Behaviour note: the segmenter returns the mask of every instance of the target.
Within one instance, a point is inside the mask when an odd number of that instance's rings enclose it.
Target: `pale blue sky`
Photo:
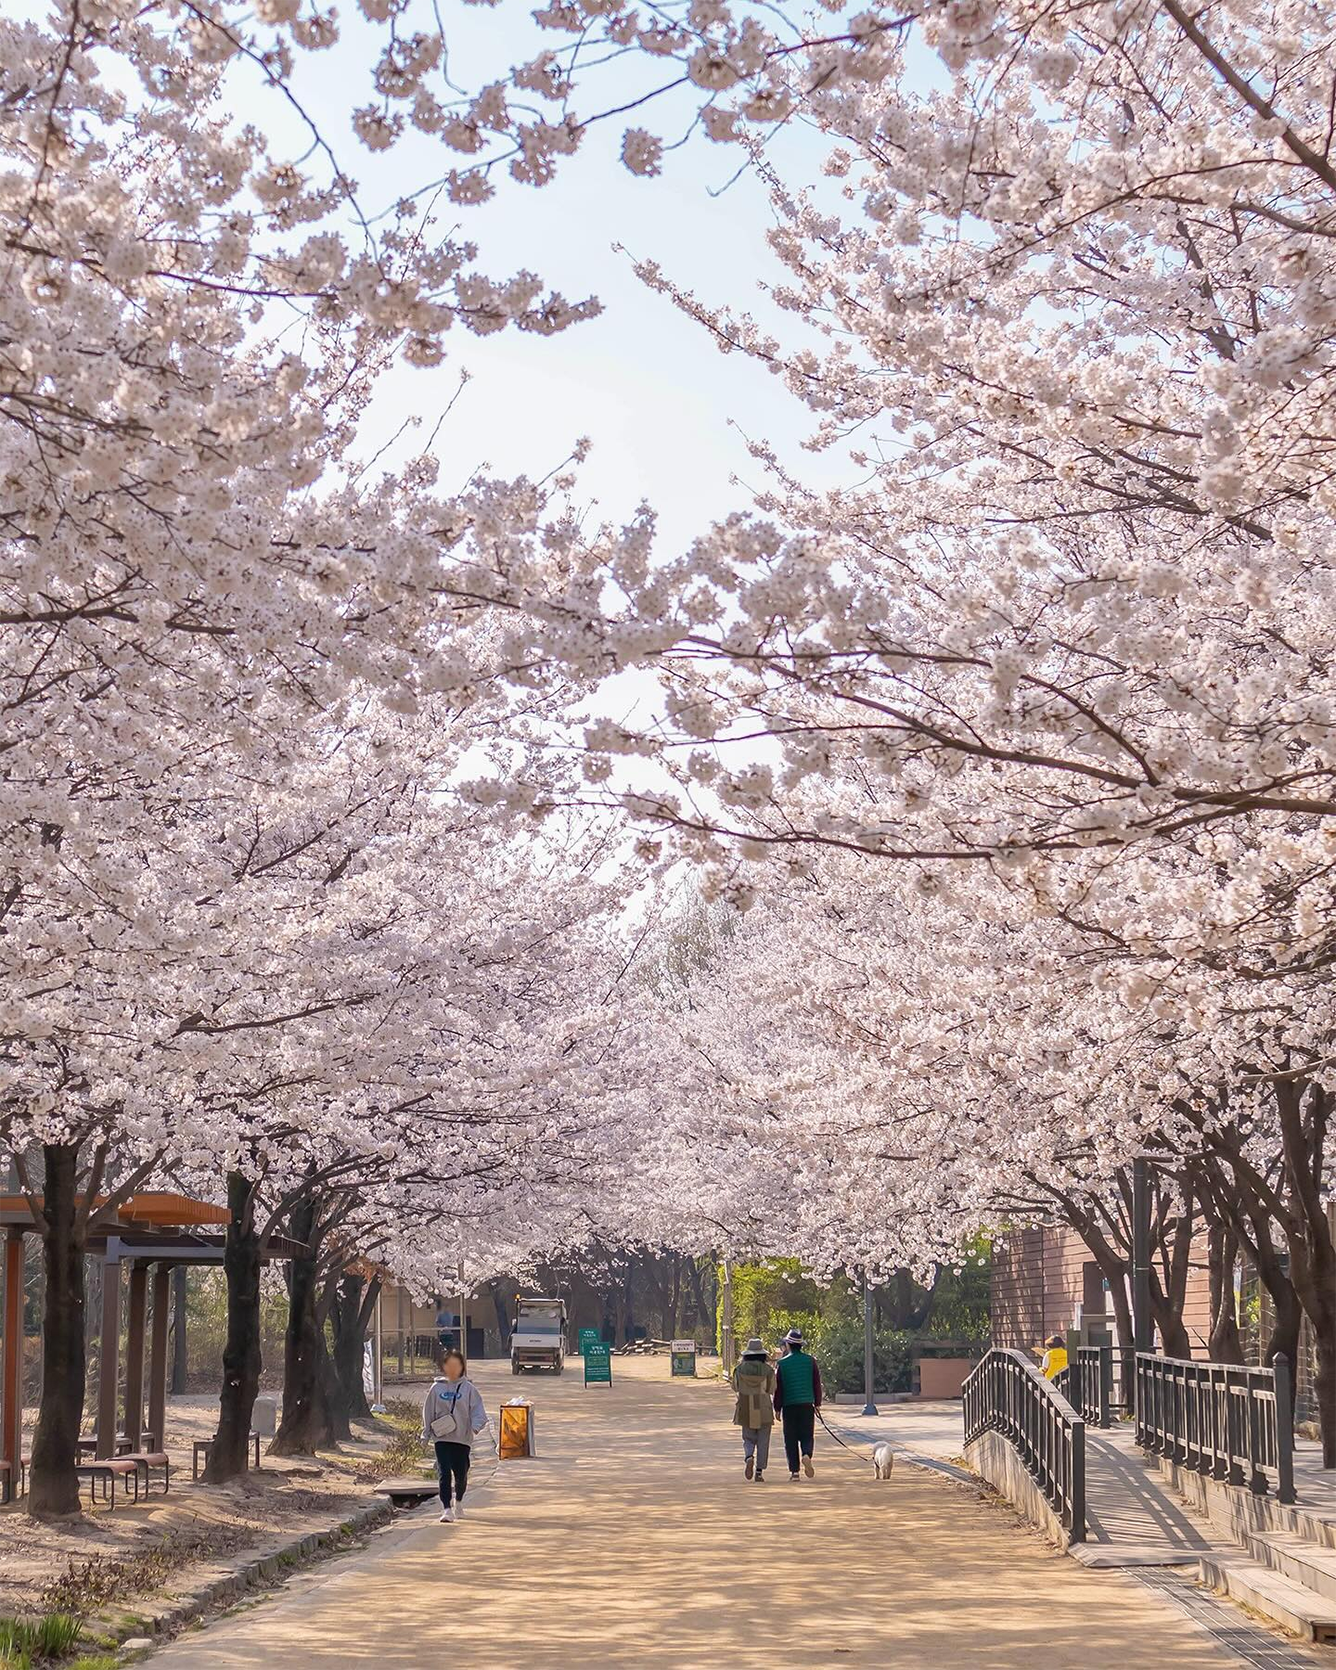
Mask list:
[[[643,498],[659,511],[664,553],[677,549],[712,518],[747,500],[730,475],[759,483],[762,474],[728,419],[735,418],[754,439],[768,439],[805,479],[829,483],[853,469],[835,454],[816,458],[799,450],[812,420],[774,377],[739,355],[722,356],[702,329],[640,284],[613,243],[660,266],[702,298],[771,314],[757,280],[780,272],[763,240],[771,215],[763,187],[748,174],[721,192],[744,158],[740,148],[713,144],[700,132],[666,158],[662,176],[635,178],[620,163],[621,134],[627,125],[643,125],[673,141],[685,131],[695,105],[678,97],[596,125],[575,157],[563,160],[555,183],[538,190],[497,174],[498,196],[482,208],[441,207],[480,248],[478,266],[496,277],[528,267],[572,300],[597,293],[606,310],[599,318],[547,339],[509,331],[484,340],[457,330],[446,366],[433,372],[395,370],[367,431],[374,451],[412,409],[422,413],[424,428],[387,454],[387,461],[418,450],[466,366],[473,376],[435,443],[445,490],[459,484],[481,463],[499,474],[541,476],[564,458],[578,436],[589,435],[595,451],[579,478],[596,520],[625,518]],[[454,83],[476,89],[536,51],[570,37],[538,36],[523,5],[466,6],[451,0],[442,7]],[[389,166],[355,148],[339,158],[360,180],[365,207],[375,207],[467,160],[416,134],[395,149]],[[351,38],[332,55],[308,61],[302,91],[313,112],[334,114],[366,98],[366,60]],[[662,62],[608,65],[573,104],[583,116],[671,78]],[[819,180],[823,143],[795,125],[774,139],[787,173]]]

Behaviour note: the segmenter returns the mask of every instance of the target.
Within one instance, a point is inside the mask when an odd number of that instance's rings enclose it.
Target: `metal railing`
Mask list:
[[[1076,1359],[1054,1377],[1053,1384],[1077,1411],[1088,1425],[1109,1428],[1112,1400],[1113,1374],[1112,1347],[1086,1346],[1078,1349]]]
[[[1270,1369],[1174,1359],[1147,1353],[1136,1354],[1135,1437],[1140,1447],[1197,1473],[1265,1495],[1272,1486],[1280,1503],[1294,1503],[1292,1408],[1289,1363],[1279,1354]]]
[[[1002,1349],[990,1350],[963,1383],[965,1438],[967,1444],[989,1430],[997,1433],[1014,1449],[1074,1543],[1086,1540],[1085,1490],[1085,1422],[1068,1401],[1020,1352]]]

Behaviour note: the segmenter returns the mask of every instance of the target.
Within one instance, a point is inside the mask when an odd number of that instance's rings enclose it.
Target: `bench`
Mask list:
[[[78,1455],[96,1458],[99,1438],[95,1435],[78,1438],[76,1445]],[[134,1449],[134,1443],[124,1434],[117,1434],[113,1442],[114,1456],[119,1457]],[[154,1448],[154,1435],[145,1432],[141,1440],[146,1448]]]
[[[217,1437],[216,1432],[212,1437],[194,1440],[192,1450],[192,1479],[197,1483],[199,1478],[201,1456],[206,1460]],[[251,1465],[249,1457],[252,1451],[254,1457],[253,1466],[255,1470],[261,1470],[260,1448],[261,1436],[259,1432],[253,1430],[248,1434],[247,1449],[247,1466]]]
[[[143,1451],[131,1452],[117,1459],[133,1462],[142,1474],[145,1498],[149,1495],[152,1472],[160,1471],[162,1475],[163,1495],[169,1494],[171,1465],[168,1454],[164,1451],[156,1451],[146,1447]]]
[[[139,1487],[140,1469],[135,1462],[119,1458],[97,1460],[76,1466],[76,1476],[89,1480],[90,1489],[90,1505],[96,1506],[98,1482],[103,1485],[103,1499],[108,1500],[111,1510],[115,1508],[117,1480],[133,1483],[135,1504],[139,1499]]]

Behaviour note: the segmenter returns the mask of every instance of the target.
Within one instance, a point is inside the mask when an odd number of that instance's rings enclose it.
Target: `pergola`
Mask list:
[[[171,1273],[176,1266],[220,1264],[224,1254],[227,1208],[172,1193],[139,1193],[112,1213],[94,1209],[85,1250],[103,1261],[96,1437],[98,1458],[112,1457],[119,1431],[137,1448],[146,1429],[165,1445],[168,1319]],[[3,1272],[3,1347],[0,1353],[0,1460],[10,1463],[11,1478],[18,1479],[23,1417],[22,1378],[24,1236],[36,1232],[29,1200],[23,1195],[0,1195],[0,1226],[5,1230]],[[120,1405],[121,1265],[129,1265],[129,1301],[125,1367],[124,1426],[117,1424]],[[264,1247],[264,1258],[285,1260],[304,1250],[294,1243],[274,1236]],[[144,1422],[145,1346],[150,1267],[152,1271],[152,1324],[148,1355],[148,1419]]]

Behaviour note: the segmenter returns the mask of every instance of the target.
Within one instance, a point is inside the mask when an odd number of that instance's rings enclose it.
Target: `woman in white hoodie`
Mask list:
[[[434,1442],[442,1507],[440,1523],[449,1523],[462,1516],[462,1503],[466,1490],[473,1438],[486,1426],[487,1418],[480,1393],[467,1376],[464,1356],[457,1348],[443,1352],[439,1362],[440,1374],[429,1389],[423,1407],[423,1441]],[[452,1511],[452,1484],[454,1503]]]

